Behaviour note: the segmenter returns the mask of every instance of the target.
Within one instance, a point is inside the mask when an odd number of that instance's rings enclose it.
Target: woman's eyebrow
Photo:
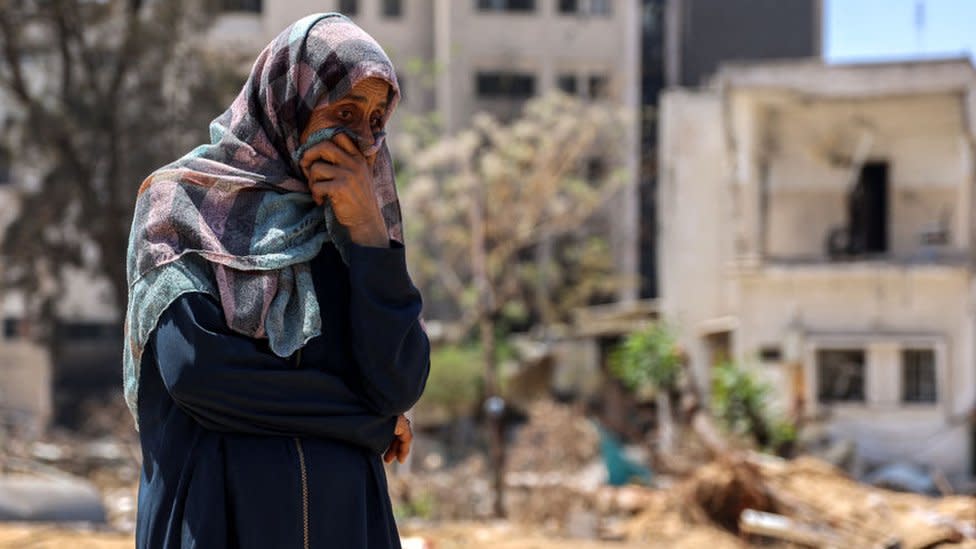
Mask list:
[[[364,96],[356,95],[348,95],[343,99],[346,99],[365,104],[368,103],[368,99]],[[387,102],[384,101],[378,104],[377,106],[385,109],[387,106]]]

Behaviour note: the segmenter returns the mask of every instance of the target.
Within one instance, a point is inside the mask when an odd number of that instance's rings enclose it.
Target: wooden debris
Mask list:
[[[837,532],[828,529],[818,528],[798,522],[788,517],[778,514],[746,509],[741,515],[739,521],[739,529],[741,533],[765,536],[779,540],[802,544],[813,547],[838,548],[846,546],[843,539]]]

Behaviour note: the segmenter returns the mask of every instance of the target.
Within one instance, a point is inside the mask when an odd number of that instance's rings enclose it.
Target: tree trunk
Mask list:
[[[490,458],[495,494],[494,512],[497,517],[504,517],[504,442],[502,418],[505,408],[496,407],[496,399],[499,398],[495,330],[496,309],[489,277],[486,246],[483,189],[477,185],[472,185],[472,198],[470,202],[468,213],[472,236],[471,247],[471,263],[473,277],[478,294],[479,320],[479,333],[484,362],[485,391],[483,411],[487,418],[487,424],[490,447]],[[466,163],[462,168],[469,183],[473,181],[469,167]]]
[[[505,458],[504,427],[502,420],[504,409],[498,410],[490,404],[485,411],[486,413],[490,447],[490,461],[495,495],[494,506],[494,512],[497,517],[505,517],[504,494],[505,490],[504,483]],[[496,340],[494,332],[495,328],[492,316],[484,316],[479,323],[480,338],[484,361],[485,373],[485,404],[491,403],[499,397]]]
[[[658,451],[666,455],[672,455],[675,447],[675,429],[673,416],[671,408],[671,401],[669,391],[663,388],[658,388],[655,393],[655,397],[657,412],[658,434]]]

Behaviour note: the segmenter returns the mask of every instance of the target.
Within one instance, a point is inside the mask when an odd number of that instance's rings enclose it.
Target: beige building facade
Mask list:
[[[659,255],[662,316],[676,326],[701,380],[714,364],[728,358],[761,370],[777,386],[784,410],[799,412],[808,420],[822,421],[833,436],[855,441],[860,456],[868,463],[904,461],[935,467],[951,474],[972,474],[974,457],[971,419],[976,401],[976,316],[974,188],[976,184],[976,70],[967,58],[903,63],[830,66],[817,62],[780,62],[725,66],[706,89],[671,89],[661,98]]]

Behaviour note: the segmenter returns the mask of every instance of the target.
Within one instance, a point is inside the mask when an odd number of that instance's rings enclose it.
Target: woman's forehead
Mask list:
[[[388,82],[380,78],[374,77],[370,77],[361,80],[351,87],[349,92],[342,97],[336,98],[335,102],[346,100],[350,100],[365,104],[375,105],[382,104],[385,108],[391,88]],[[319,101],[315,108],[317,108],[329,105],[328,95],[326,93]]]

